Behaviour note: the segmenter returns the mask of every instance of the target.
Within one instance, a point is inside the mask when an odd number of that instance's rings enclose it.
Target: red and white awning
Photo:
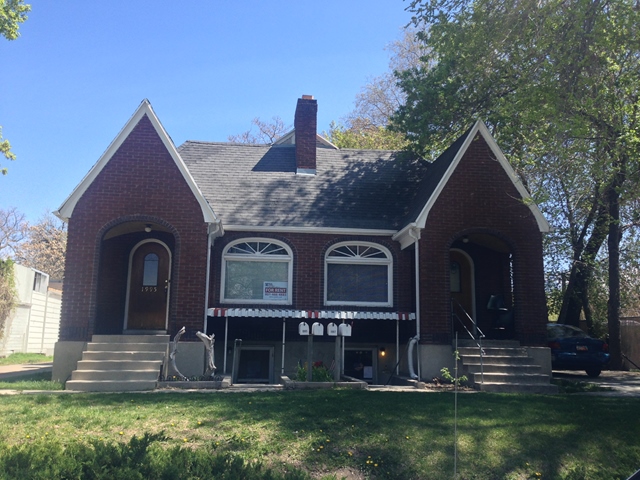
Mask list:
[[[415,320],[415,313],[405,312],[379,312],[357,311],[327,311],[297,310],[255,309],[241,308],[210,308],[207,312],[208,316],[213,317],[248,317],[281,318],[316,319],[339,320]]]

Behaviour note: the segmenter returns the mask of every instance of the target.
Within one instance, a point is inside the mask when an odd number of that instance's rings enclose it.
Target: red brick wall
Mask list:
[[[546,343],[546,329],[547,315],[542,262],[542,237],[531,210],[520,200],[519,194],[483,139],[480,137],[473,141],[432,208],[420,240],[421,310],[421,340],[428,343],[448,343],[452,340],[449,298],[449,250],[453,242],[464,234],[485,233],[494,235],[508,244],[513,255],[515,327],[516,338],[526,345],[542,345]]]
[[[316,170],[316,143],[317,121],[317,100],[310,98],[302,98],[298,99],[294,122],[296,150],[296,164],[298,169],[305,169]]]
[[[172,233],[174,238],[169,326],[172,333],[184,324],[191,333],[203,327],[206,266],[207,228],[199,205],[146,115],[140,121],[100,173],[78,202],[69,221],[65,284],[65,294],[63,299],[60,340],[88,340],[96,330],[97,290],[100,276],[99,267],[103,235],[112,227],[126,221],[156,222]]]

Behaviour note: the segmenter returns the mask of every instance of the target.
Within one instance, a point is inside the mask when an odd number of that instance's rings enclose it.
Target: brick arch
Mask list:
[[[150,223],[162,226],[169,232],[160,231],[156,234],[145,234],[141,232],[131,240],[132,245],[127,246],[125,254],[129,254],[130,250],[140,239],[152,237],[167,243],[171,251],[172,258],[171,267],[171,276],[172,286],[179,285],[181,238],[179,231],[170,223],[163,218],[151,215],[134,214],[117,217],[107,222],[100,227],[95,238],[93,274],[94,279],[93,286],[95,300],[92,304],[90,318],[88,326],[90,336],[96,333],[121,333],[121,329],[117,328],[120,319],[118,309],[124,314],[125,301],[114,291],[106,292],[101,290],[106,284],[114,283],[105,277],[110,274],[104,270],[114,266],[106,266],[106,260],[102,258],[106,253],[105,242],[114,239],[104,240],[105,235],[114,228],[127,223]],[[176,317],[177,307],[176,297],[178,288],[171,288],[169,302],[169,318]],[[115,315],[115,319],[111,320],[113,324],[105,324],[105,316],[102,311],[106,304],[114,302],[114,311],[110,311],[110,315]],[[126,272],[122,271],[118,274],[125,286],[128,273],[128,267]]]
[[[515,330],[513,333],[517,339],[520,334],[523,326],[522,311],[527,288],[525,275],[522,267],[525,261],[523,257],[523,250],[520,246],[519,242],[515,241],[512,237],[498,230],[486,228],[469,228],[460,231],[450,237],[446,245],[447,254],[457,241],[461,240],[465,235],[482,234],[494,237],[502,241],[508,249],[511,256],[511,274],[513,275],[512,282],[511,299],[507,299],[507,307],[513,310],[515,318]],[[485,303],[478,298],[477,303],[478,308],[481,309]]]

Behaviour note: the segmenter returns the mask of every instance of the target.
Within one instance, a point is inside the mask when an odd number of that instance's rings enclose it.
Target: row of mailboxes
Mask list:
[[[327,325],[327,336],[337,336],[350,337],[352,333],[352,329],[351,325],[344,323],[337,325],[332,322]],[[299,325],[299,335],[303,335],[324,336],[324,325],[318,322],[313,323],[310,330],[308,323],[302,321]]]

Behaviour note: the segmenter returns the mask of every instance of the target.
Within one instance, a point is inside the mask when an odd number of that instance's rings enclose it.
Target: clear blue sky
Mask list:
[[[176,147],[186,140],[226,141],[228,135],[248,130],[255,116],[267,121],[276,115],[292,125],[296,100],[304,93],[319,99],[318,131],[327,130],[331,120],[339,120],[352,109],[355,96],[368,80],[389,70],[386,46],[398,37],[410,18],[403,0],[289,0],[285,1],[159,0],[31,0],[32,10],[27,21],[20,27],[21,37],[10,42],[0,38],[0,56],[3,68],[0,98],[0,124],[18,159],[14,163],[0,159],[0,164],[9,168],[9,175],[0,178],[0,208],[15,206],[34,222],[47,210],[56,210],[102,154],[144,98],[148,98]]]

